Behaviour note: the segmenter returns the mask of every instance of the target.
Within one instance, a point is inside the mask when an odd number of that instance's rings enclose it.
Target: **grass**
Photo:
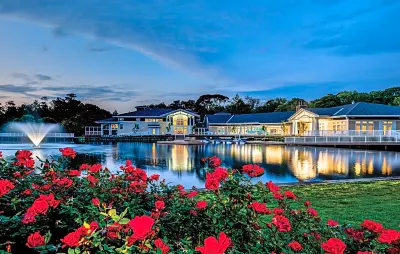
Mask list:
[[[330,218],[339,221],[340,223],[359,224],[365,219],[375,220],[383,224],[385,227],[399,230],[400,226],[400,181],[391,180],[393,181],[360,182],[328,184],[316,184],[296,186],[285,187],[285,189],[289,189],[299,196],[303,201],[308,200],[312,202],[312,207],[318,211],[322,219],[326,220]]]

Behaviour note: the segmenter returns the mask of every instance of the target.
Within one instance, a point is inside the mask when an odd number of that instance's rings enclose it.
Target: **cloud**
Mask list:
[[[328,50],[335,54],[346,56],[376,54],[392,52],[400,52],[400,34],[396,32],[392,29],[400,23],[400,17],[398,14],[400,10],[400,1],[386,0],[388,1],[381,1],[377,4],[368,6],[349,13],[347,14],[332,16],[322,22],[311,25],[309,28],[313,29],[313,38],[303,43],[304,49],[317,50]]]
[[[39,90],[35,87],[30,86],[32,85],[27,84],[23,85],[9,84],[3,84],[1,85],[0,86],[0,91],[5,92],[21,94],[28,94],[31,92]]]
[[[102,52],[116,50],[120,48],[121,47],[107,46],[103,46],[91,44],[90,44],[86,46],[86,50],[93,52]]]
[[[47,75],[39,74],[37,74],[35,75],[36,79],[37,79],[41,81],[46,81],[53,80],[53,78]]]

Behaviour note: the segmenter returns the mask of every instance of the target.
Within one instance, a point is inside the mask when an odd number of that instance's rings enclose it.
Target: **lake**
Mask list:
[[[99,145],[87,144],[80,145],[76,144],[45,144],[39,149],[32,149],[30,145],[12,144],[7,144],[0,145],[0,150],[5,158],[12,158],[18,149],[28,149],[41,158],[60,157],[58,147],[70,146],[76,150],[78,155],[74,163],[78,165],[85,162],[92,163],[99,162],[113,171],[119,170],[119,166],[125,163],[128,158],[138,167],[146,170],[148,174],[158,173],[169,182],[176,184],[181,184],[187,187],[204,187],[205,173],[201,166],[200,159],[209,156],[217,156],[221,158],[224,166],[238,168],[245,164],[254,163],[258,164],[265,168],[265,174],[255,180],[265,182],[271,180],[278,183],[284,183],[304,181],[314,181],[389,176],[400,176],[400,153],[396,152],[329,148],[250,145],[239,145],[209,144],[201,146],[167,145],[160,145],[148,143],[116,143]]]

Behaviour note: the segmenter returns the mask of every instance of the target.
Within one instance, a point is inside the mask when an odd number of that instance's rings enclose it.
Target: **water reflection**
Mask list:
[[[395,152],[354,150],[348,149],[299,147],[244,145],[208,145],[202,146],[162,145],[142,143],[119,143],[103,145],[75,145],[74,149],[78,151],[77,164],[85,162],[100,162],[115,172],[129,158],[135,165],[146,170],[149,174],[159,173],[170,182],[180,183],[188,187],[195,186],[203,187],[205,172],[201,169],[200,158],[216,155],[224,161],[223,166],[238,168],[245,164],[252,163],[260,164],[266,169],[266,173],[258,180],[266,181],[271,180],[278,182],[313,181],[319,181],[325,179],[338,179],[383,176],[400,175],[400,166],[399,153]],[[59,156],[58,148],[34,149],[34,155],[44,158],[51,156]],[[6,157],[14,154],[16,149],[0,146],[0,149]]]

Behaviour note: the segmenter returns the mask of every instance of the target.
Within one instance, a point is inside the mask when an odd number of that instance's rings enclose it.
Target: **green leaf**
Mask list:
[[[75,254],[75,253],[74,249],[69,248],[68,250],[68,254]]]
[[[108,215],[112,217],[116,215],[117,214],[116,209],[111,209],[108,213]]]
[[[127,224],[130,220],[127,218],[123,218],[118,222],[123,225]]]

